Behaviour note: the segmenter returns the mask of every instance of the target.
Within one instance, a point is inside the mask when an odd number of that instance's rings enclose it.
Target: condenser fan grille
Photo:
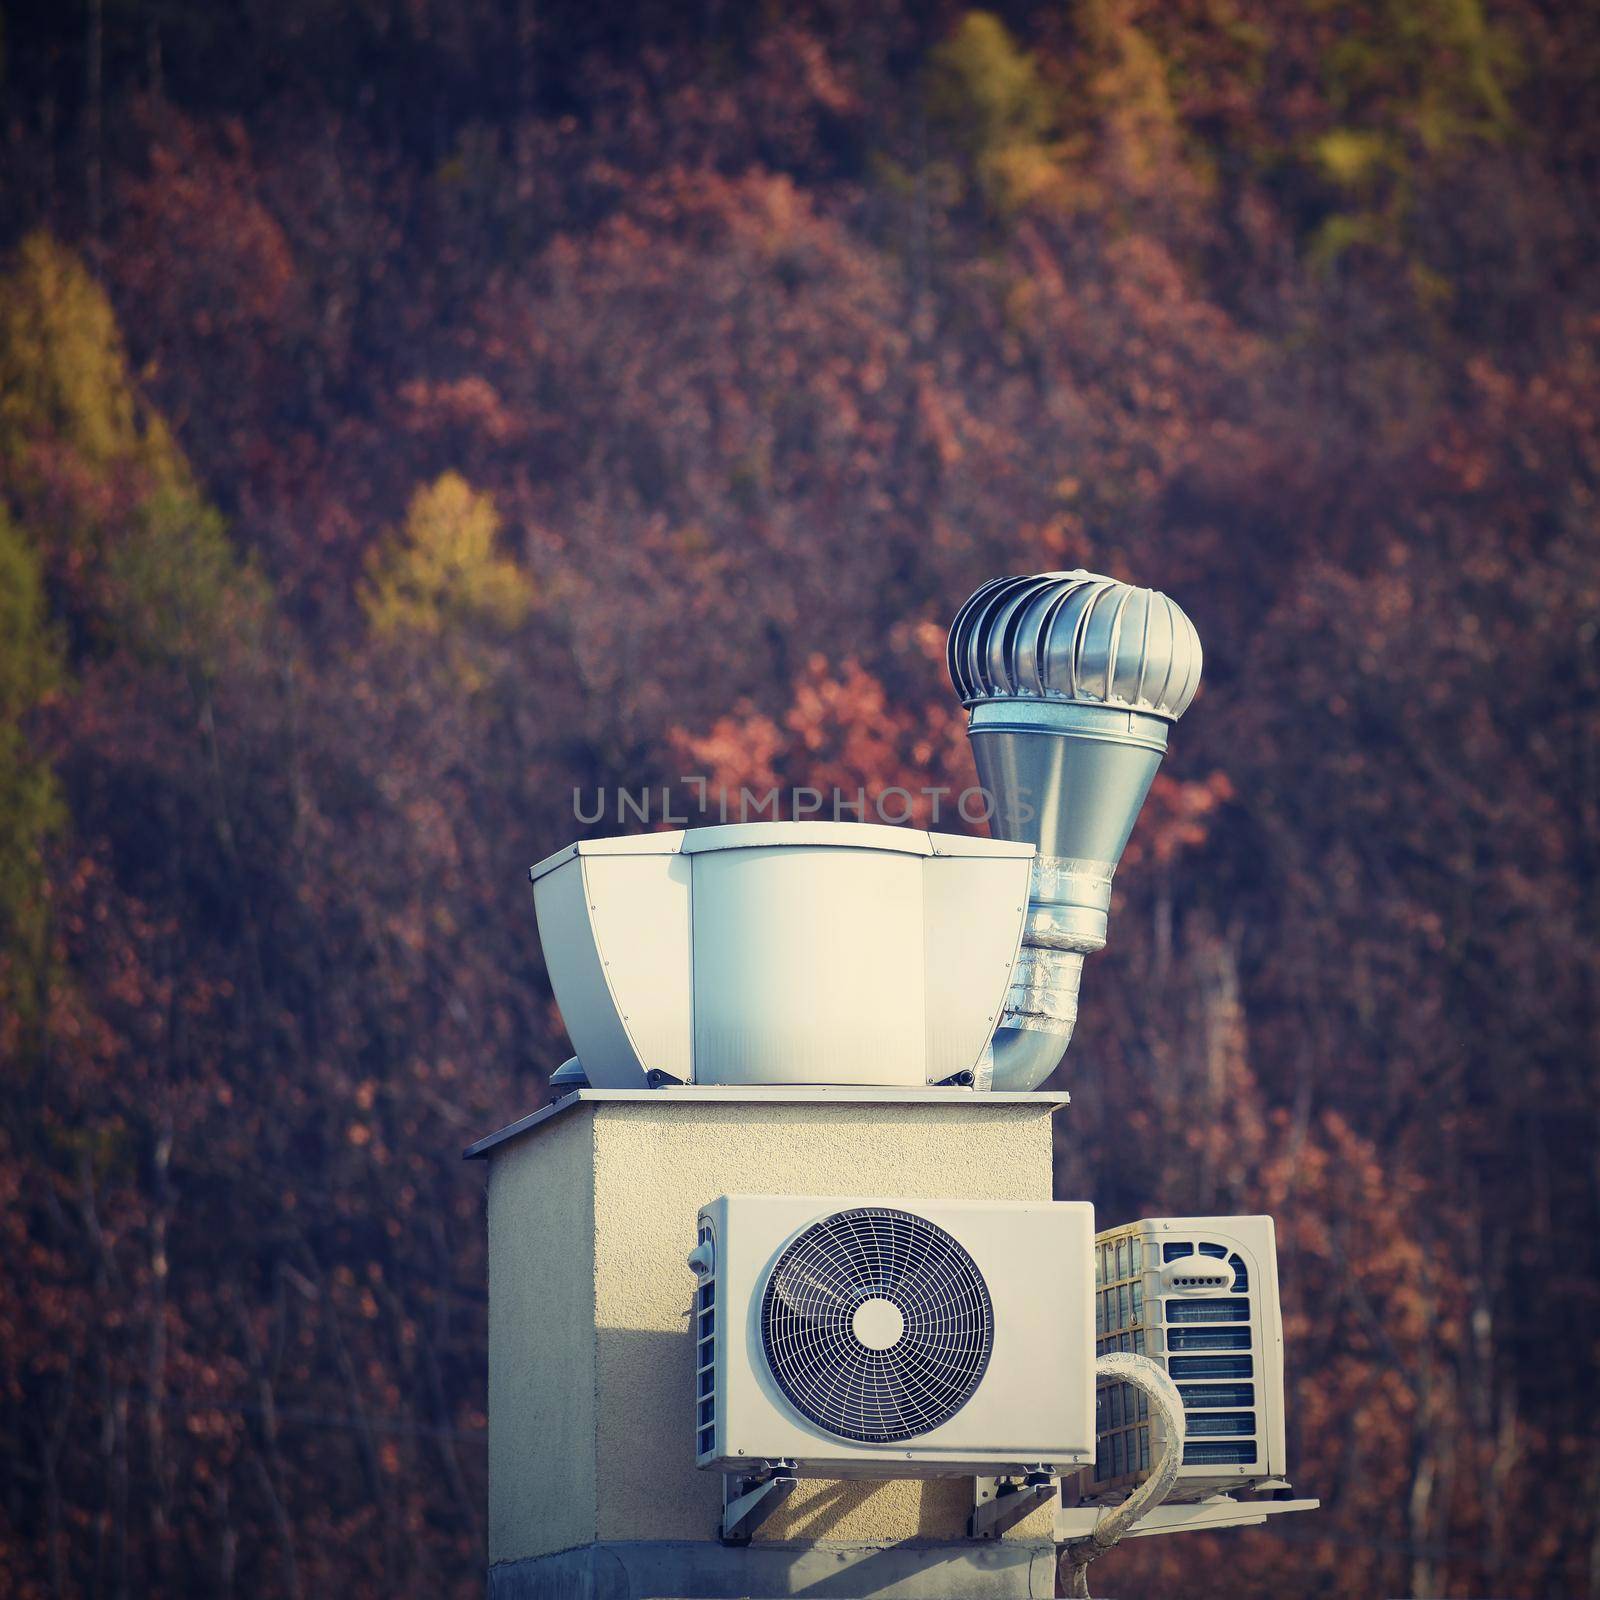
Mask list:
[[[763,1351],[778,1387],[799,1413],[834,1435],[866,1443],[891,1443],[924,1434],[954,1416],[974,1393],[987,1367],[993,1343],[993,1316],[989,1293],[974,1261],[955,1238],[924,1218],[888,1208],[868,1207],[840,1212],[808,1228],[780,1254],[761,1301]]]

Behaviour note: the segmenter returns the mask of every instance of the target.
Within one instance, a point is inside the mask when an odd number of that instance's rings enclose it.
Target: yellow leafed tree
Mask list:
[[[451,471],[414,491],[401,532],[380,546],[370,564],[371,580],[363,602],[374,631],[387,638],[409,631],[437,637],[480,622],[508,630],[524,619],[535,600],[531,583],[518,566],[495,550],[501,521],[491,496],[475,491],[459,473]]]
[[[58,786],[49,765],[33,755],[24,731],[25,718],[63,679],[61,647],[48,617],[38,558],[0,507],[0,945],[9,955],[0,962],[0,995],[16,1008],[28,1006],[28,978],[37,973],[44,955],[47,921],[43,851],[46,838],[61,824],[63,813]]]
[[[1033,55],[1021,48],[998,17],[984,10],[969,11],[930,56],[927,89],[929,111],[934,124],[959,151],[974,183],[992,213],[1002,218],[1055,190],[1060,178],[1058,154],[1051,140],[1056,108]]]
[[[124,343],[108,298],[75,253],[44,232],[35,232],[22,241],[5,274],[0,302],[0,451],[13,461],[27,444],[45,436],[68,448],[79,463],[96,474],[127,465],[141,468],[159,483],[175,484],[187,478],[187,470],[161,418],[142,405],[129,374]]]

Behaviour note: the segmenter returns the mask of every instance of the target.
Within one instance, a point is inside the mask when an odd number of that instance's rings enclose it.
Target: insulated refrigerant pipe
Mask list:
[[[1089,1563],[1116,1545],[1149,1510],[1162,1503],[1173,1487],[1183,1456],[1186,1427],[1182,1399],[1172,1380],[1158,1363],[1143,1356],[1121,1352],[1099,1356],[1095,1367],[1097,1378],[1114,1379],[1133,1385],[1149,1397],[1153,1413],[1161,1421],[1165,1444],[1163,1454],[1149,1477],[1125,1501],[1103,1513],[1088,1536],[1065,1546],[1059,1566],[1067,1594],[1077,1600],[1090,1600],[1086,1574]]]

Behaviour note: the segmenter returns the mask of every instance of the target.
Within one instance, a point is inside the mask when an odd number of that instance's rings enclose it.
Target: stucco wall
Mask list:
[[[693,1280],[685,1265],[699,1207],[724,1192],[755,1192],[907,1198],[1051,1199],[1050,1103],[713,1103],[664,1092],[647,1100],[582,1103],[494,1155],[490,1199],[491,1305],[491,1561],[536,1555],[590,1540],[714,1540],[721,1480],[692,1463],[693,1354],[688,1322]],[[760,1540],[884,1540],[960,1538],[971,1506],[971,1479],[876,1481],[805,1480],[760,1533]],[[1011,1530],[1012,1538],[1049,1539],[1049,1513],[1040,1511]],[[556,1254],[551,1294],[542,1296],[528,1273]],[[571,1309],[593,1305],[592,1328]]]
[[[489,1560],[500,1562],[586,1544],[596,1539],[596,1413],[593,1244],[594,1236],[593,1127],[589,1115],[572,1115],[555,1120],[532,1136],[507,1145],[490,1164],[488,1197],[489,1264]]]

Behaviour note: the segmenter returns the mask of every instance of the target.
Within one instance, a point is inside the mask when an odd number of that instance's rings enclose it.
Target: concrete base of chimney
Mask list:
[[[810,1600],[1023,1600],[1040,1600],[1055,1593],[1055,1545],[1010,1540],[969,1546],[826,1542],[728,1548],[699,1541],[615,1541],[494,1566],[489,1571],[488,1600],[760,1600],[804,1594]]]
[[[580,1091],[472,1147],[489,1164],[489,1547],[492,1593],[708,1600],[769,1594],[944,1596],[1030,1595],[1029,1588],[938,1587],[943,1571],[1030,1583],[1031,1546],[1051,1540],[1050,1508],[1033,1511],[988,1547],[965,1539],[975,1489],[972,1477],[834,1480],[804,1477],[742,1552],[719,1544],[722,1477],[694,1465],[694,1345],[688,1319],[695,1283],[686,1265],[700,1207],[722,1194],[754,1193],[1016,1201],[1052,1199],[1052,1116],[1067,1096],[928,1089],[674,1087],[648,1091]],[[595,1587],[621,1558],[581,1552],[670,1551],[692,1551],[690,1573],[719,1572],[721,1587],[685,1587],[661,1568],[653,1586]],[[560,1570],[593,1572],[588,1588],[504,1587]],[[793,1573],[800,1556],[839,1587],[797,1586]],[[757,1574],[787,1573],[787,1587],[756,1588]],[[864,1551],[852,1588],[848,1551]],[[878,1568],[900,1575],[877,1585]]]

